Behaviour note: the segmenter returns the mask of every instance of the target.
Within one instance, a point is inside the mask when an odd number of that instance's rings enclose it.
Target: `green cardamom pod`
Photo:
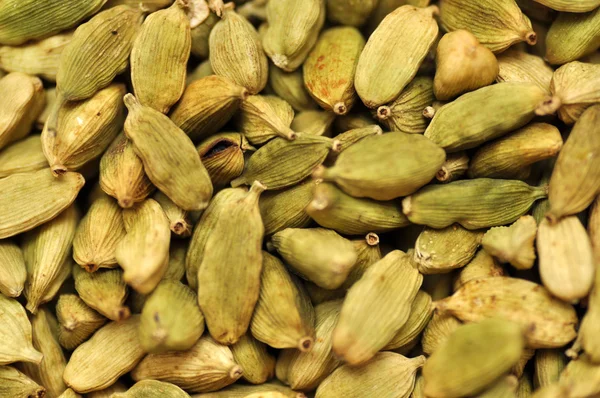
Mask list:
[[[269,382],[258,385],[234,384],[221,390],[210,393],[198,394],[195,397],[202,398],[247,398],[252,395],[255,398],[257,393],[259,397],[263,394],[270,398],[306,398],[306,395],[300,392],[292,390],[292,389],[278,382]],[[274,397],[266,394],[279,394]]]
[[[153,196],[153,198],[160,206],[169,220],[170,229],[175,236],[185,238],[190,236],[192,231],[192,226],[188,211],[181,208],[168,198],[164,193],[157,191]]]
[[[469,166],[470,159],[465,152],[461,151],[462,152],[456,152],[449,154],[447,154],[445,162],[442,165],[440,169],[436,174],[436,179],[440,182],[444,183],[448,183],[456,180],[463,176],[468,170]]]
[[[236,126],[246,137],[253,145],[262,144],[275,137],[279,136],[291,140],[296,138],[296,134],[290,127],[294,116],[294,112],[291,106],[284,100],[275,96],[251,95],[241,103],[239,115],[236,119]]]
[[[275,372],[275,365],[276,361],[274,356],[268,352],[267,345],[254,338],[251,333],[247,333],[238,340],[239,341],[230,347],[233,355],[234,361],[241,366],[243,373],[243,379],[253,384],[261,384],[272,378]]]
[[[269,86],[277,96],[281,98],[291,105],[296,111],[314,110],[318,107],[310,95],[304,83],[303,72],[299,69],[293,72],[286,72],[279,68],[271,68],[269,72]]]
[[[68,350],[72,350],[88,339],[95,331],[104,325],[107,319],[91,308],[78,296],[74,294],[63,294],[59,296],[56,306],[56,314],[58,322],[57,338],[61,346]]]
[[[130,317],[130,310],[124,304],[128,294],[127,286],[123,279],[123,272],[117,269],[105,271],[101,270],[91,273],[84,270],[76,264],[73,268],[73,277],[75,284],[75,288],[81,300],[90,307],[106,317],[114,321],[121,321]]]
[[[331,137],[331,127],[336,117],[336,114],[332,112],[317,110],[308,110],[297,113],[294,117],[291,124],[292,131],[299,131],[308,134]]]
[[[427,325],[424,330],[421,341],[422,348],[425,353],[431,355],[463,324],[456,318],[448,313],[435,312],[432,318]]]
[[[117,398],[187,398],[191,397],[187,393],[177,386],[173,384],[154,380],[142,380],[135,384],[125,392],[115,393],[110,397]]]
[[[462,268],[458,276],[454,281],[453,287],[453,291],[456,291],[470,281],[490,277],[501,276],[505,276],[504,268],[496,262],[494,258],[485,250],[479,250],[470,262]]]
[[[559,383],[567,392],[566,396],[579,397],[592,397],[600,393],[600,365],[591,361],[586,355],[582,355],[581,357],[568,363],[561,374],[559,379]]]
[[[364,1],[358,0],[326,0],[327,12],[327,17],[328,21],[334,24],[353,26],[357,27],[364,24],[372,13],[377,7],[379,0],[368,0]]]
[[[31,362],[39,365],[43,358],[43,354],[34,348],[32,341],[32,327],[25,310],[17,300],[0,295],[0,320],[3,326],[0,330],[0,336],[3,342],[0,352],[0,365],[5,365],[17,362]]]
[[[7,239],[0,240],[0,262],[2,266],[0,269],[0,293],[4,294],[7,297],[16,297],[20,296],[24,288],[27,277],[26,267],[23,253],[19,246],[12,241]]]
[[[539,243],[539,235],[537,223],[532,216],[527,215],[521,217],[514,223],[507,227],[504,226],[492,228],[485,233],[482,240],[482,246],[488,253],[496,258],[502,263],[509,263],[518,269],[530,269],[533,265],[536,257],[535,254],[534,242],[537,233]]]
[[[542,57],[514,49],[510,49],[497,55],[499,70],[498,76],[496,78],[496,82],[522,82],[535,83],[546,92],[550,93],[550,85],[554,71],[544,60]]]
[[[557,349],[540,349],[536,351],[534,359],[534,367],[535,371],[534,376],[534,384],[536,388],[547,386],[557,382],[566,364],[566,358],[563,353],[561,348]]]
[[[8,397],[24,397],[41,398],[46,395],[46,389],[42,386],[39,385],[21,372],[13,367],[9,366],[0,366],[0,395]]]
[[[312,192],[315,184],[311,178],[298,184],[282,190],[268,191],[263,193],[259,201],[259,206],[265,230],[265,235],[271,235],[287,228],[300,228],[308,226],[311,222],[311,217],[306,213],[305,209],[312,199]]]
[[[0,151],[0,179],[13,174],[37,171],[47,167],[48,163],[42,149],[42,145],[40,135],[35,134],[27,137],[10,145],[4,149]]]
[[[600,7],[592,11],[585,13],[573,13],[561,12],[551,25],[546,38],[546,50],[545,59],[551,64],[563,64],[576,60],[593,53],[600,47]]]
[[[426,328],[433,315],[432,297],[424,291],[419,291],[416,296],[411,306],[410,314],[406,322],[396,333],[392,340],[381,350],[400,350],[404,351],[415,343],[417,343],[422,331]]]
[[[215,75],[210,64],[210,60],[206,60],[201,62],[197,67],[187,74],[186,79],[186,85],[189,86],[194,82],[208,76]]]
[[[210,33],[215,25],[221,19],[214,13],[209,13],[208,17],[199,25],[191,29],[191,53],[200,58],[201,59],[207,59],[209,55],[209,39]],[[172,0],[168,0],[169,4]]]

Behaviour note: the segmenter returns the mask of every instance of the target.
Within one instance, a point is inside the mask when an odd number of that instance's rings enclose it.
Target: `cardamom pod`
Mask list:
[[[82,396],[70,388],[68,388],[57,398],[82,398]]]
[[[336,117],[336,113],[318,110],[308,110],[297,113],[291,123],[291,129],[294,131],[300,131],[306,134],[309,134],[321,136],[331,137],[331,127]]]
[[[291,106],[284,100],[275,96],[251,95],[241,103],[239,116],[236,119],[236,126],[246,137],[253,144],[262,144],[275,137],[279,136],[291,140],[296,138],[296,134],[290,127],[294,116],[294,112]]]
[[[238,341],[230,347],[233,355],[234,361],[241,366],[243,373],[243,379],[253,384],[261,384],[272,378],[275,372],[275,365],[276,361],[274,356],[269,353],[266,345],[253,337],[250,333],[245,333]]]
[[[483,249],[502,263],[509,263],[518,269],[529,269],[533,266],[535,259],[535,254],[534,241],[538,232],[537,224],[535,220],[532,216],[527,215],[521,217],[514,223],[507,227],[502,226],[492,228],[485,233],[481,242]]]
[[[411,82],[437,37],[438,33],[438,25],[433,16],[439,12],[437,6],[422,8],[406,5],[395,9],[384,18],[369,38],[361,54],[356,68],[355,87],[358,94],[366,106],[373,109],[396,100],[405,87]]]
[[[567,393],[566,396],[573,397],[592,397],[600,393],[600,365],[593,363],[585,354],[579,358],[568,363],[561,374],[559,379],[559,383]]]
[[[100,270],[93,273],[87,272],[77,265],[73,266],[73,277],[75,284],[75,289],[84,303],[106,317],[114,321],[121,321],[130,317],[130,310],[124,304],[128,294],[127,286],[123,279],[123,272],[117,269],[104,271]]]
[[[200,58],[201,59],[207,59],[209,55],[209,39],[210,33],[215,25],[221,19],[214,13],[209,13],[208,17],[199,25],[191,29],[191,53]],[[169,4],[172,2],[169,0]]]
[[[512,398],[516,397],[516,391],[518,387],[519,380],[516,376],[512,375],[508,375],[500,378],[495,382],[490,385],[476,397],[481,398]]]
[[[330,153],[328,160],[335,161],[338,155],[342,152],[363,139],[367,137],[375,135],[375,136],[382,135],[383,131],[379,125],[369,125],[348,130],[335,136],[335,138],[340,144],[340,151]]]
[[[206,208],[213,192],[213,188],[208,173],[202,164],[191,139],[166,116],[152,108],[142,105],[132,94],[127,94],[124,98],[125,104],[129,111],[125,124],[125,135],[132,140],[135,152],[142,160],[146,174],[156,187],[164,193],[176,204],[185,210],[201,210]]]
[[[518,180],[504,180],[484,178],[479,179],[455,181],[448,184],[427,186],[402,201],[403,212],[412,223],[426,225],[432,228],[444,228],[454,223],[458,223],[469,230],[477,229],[508,224],[513,222],[528,211],[536,200],[546,197],[547,193],[547,186],[535,187]]]
[[[422,349],[426,354],[431,355],[442,345],[448,340],[448,339],[462,324],[459,320],[449,313],[441,313],[436,311],[424,330],[421,341]]]
[[[117,393],[113,394],[112,397],[117,398],[187,398],[191,396],[174,384],[153,380],[142,380],[135,384],[125,392]]]
[[[298,184],[282,190],[264,192],[259,201],[259,207],[265,230],[265,235],[271,235],[287,228],[300,228],[308,226],[311,222],[310,216],[306,213],[305,209],[312,199],[312,193],[315,183],[310,178]]]
[[[296,111],[300,111],[313,110],[317,108],[317,104],[313,100],[304,84],[303,72],[299,69],[293,72],[286,72],[279,68],[271,68],[269,72],[269,86],[277,96],[281,98],[291,105]]]
[[[516,364],[511,368],[511,374],[517,378],[521,378],[524,374],[524,370],[528,362],[535,354],[535,349],[525,348]]]
[[[10,145],[0,152],[0,179],[13,174],[37,171],[47,167],[48,163],[43,152],[40,136],[36,134],[27,137]]]
[[[8,397],[24,397],[41,398],[46,395],[46,389],[42,386],[39,385],[24,374],[18,370],[10,366],[0,366],[0,395]]]
[[[61,346],[68,350],[72,350],[88,339],[94,332],[105,324],[106,318],[91,308],[78,296],[74,294],[63,294],[59,296],[56,306],[56,314],[58,322],[57,338]]]
[[[533,387],[530,376],[526,372],[518,379],[518,385],[514,394],[517,398],[530,398],[533,393]],[[508,398],[512,398],[512,396],[508,395]]]
[[[364,24],[372,13],[377,7],[379,0],[369,0],[365,1],[355,0],[326,0],[327,12],[327,18],[330,23],[357,27]]]
[[[561,349],[541,349],[536,351],[534,359],[534,367],[535,371],[534,376],[534,384],[536,388],[547,386],[557,382],[566,364],[566,358]]]
[[[210,64],[210,60],[206,60],[201,62],[197,67],[187,74],[186,79],[186,85],[189,87],[195,81],[208,76],[215,75]]]
[[[170,243],[169,254],[169,262],[167,270],[163,276],[163,280],[181,281],[185,274],[185,259],[188,247],[188,242],[184,240],[174,240]]]
[[[210,393],[198,394],[194,397],[201,398],[248,398],[249,395],[262,394],[274,394],[278,393],[282,395],[286,398],[306,398],[306,395],[300,392],[292,390],[292,389],[278,382],[270,382],[257,385],[235,384],[220,390]],[[273,398],[281,398],[277,396]]]
[[[406,322],[396,333],[392,340],[381,350],[403,350],[417,342],[422,332],[428,324],[433,315],[432,297],[427,293],[422,290],[418,291],[412,304],[409,316]]]
[[[468,170],[470,161],[468,157],[465,152],[461,151],[462,152],[456,152],[449,154],[447,154],[445,162],[442,165],[440,169],[436,174],[436,179],[440,182],[444,183],[448,183],[456,180],[463,176]]]
[[[368,112],[357,112],[349,114],[336,116],[334,121],[333,128],[336,133],[340,134],[350,130],[369,126],[374,124]]]
[[[309,54],[303,66],[304,82],[310,94],[322,108],[340,115],[346,114],[353,106],[357,98],[354,86],[354,78],[359,57],[365,45],[365,40],[359,30],[350,26],[328,28],[320,34],[314,47]]]
[[[3,326],[0,330],[0,336],[3,342],[0,348],[0,365],[5,365],[16,362],[27,362],[40,364],[43,358],[43,354],[34,348],[32,341],[32,327],[28,318],[25,310],[17,300],[0,295],[0,320]],[[4,384],[0,382],[0,387]]]
[[[596,51],[600,46],[600,7],[587,13],[559,13],[557,17],[551,25],[546,38],[546,50],[545,59],[551,64],[564,64],[579,59]]]
[[[479,250],[473,259],[465,266],[461,270],[457,277],[455,278],[453,286],[453,291],[456,291],[470,281],[489,277],[504,276],[505,274],[503,267],[497,263],[493,257],[484,250]]]
[[[571,0],[534,0],[537,2],[545,6],[558,11],[573,13],[581,13],[591,11],[595,9],[600,6],[600,0],[579,0],[575,1]]]
[[[23,291],[27,275],[26,267],[22,251],[17,244],[7,239],[0,240],[0,263],[2,266],[0,269],[0,293],[4,294],[7,297],[19,297]]]
[[[104,389],[89,392],[85,397],[92,398],[112,398],[112,394],[116,393],[127,392],[127,387],[122,383],[118,381],[108,387]],[[121,1],[119,0],[110,0],[113,1]],[[132,1],[130,0],[123,0],[126,1]],[[147,0],[143,0],[144,2]],[[148,0],[151,1],[153,0]]]
[[[550,85],[554,71],[544,60],[542,57],[514,49],[509,49],[506,51],[497,55],[497,59],[499,68],[499,72],[495,82],[522,82],[535,83],[542,89],[550,94]]]
[[[170,200],[164,193],[157,191],[153,196],[153,198],[161,207],[169,221],[170,229],[175,236],[185,238],[191,236],[192,228],[191,221],[189,217],[188,211],[182,209]]]

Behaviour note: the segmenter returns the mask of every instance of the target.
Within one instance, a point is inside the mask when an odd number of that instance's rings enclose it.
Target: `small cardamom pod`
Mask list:
[[[68,350],[72,350],[88,339],[95,331],[104,325],[107,319],[91,308],[78,296],[74,294],[63,294],[59,296],[56,306],[56,312],[58,323],[57,337],[61,346]]]

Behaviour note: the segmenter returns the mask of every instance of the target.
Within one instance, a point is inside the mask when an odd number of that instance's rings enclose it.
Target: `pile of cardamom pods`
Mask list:
[[[600,0],[236,0],[226,4],[221,0],[0,0],[0,398],[287,398],[600,398],[600,191]]]

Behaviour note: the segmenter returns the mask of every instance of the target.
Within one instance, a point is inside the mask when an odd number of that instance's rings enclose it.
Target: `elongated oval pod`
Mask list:
[[[159,398],[163,397],[168,398],[189,398],[190,395],[174,384],[153,380],[143,380],[136,383],[125,392],[114,393],[111,397],[116,398]]]
[[[600,7],[592,11],[585,13],[560,13],[551,25],[546,38],[546,50],[545,59],[552,64],[564,64],[579,59],[596,51],[600,46]]]
[[[344,115],[352,108],[357,97],[354,85],[354,78],[359,57],[365,45],[365,40],[360,32],[355,28],[346,26],[330,28],[322,32],[303,66],[304,82],[310,94],[322,108],[340,115]]]
[[[2,266],[0,269],[0,293],[4,294],[7,297],[16,297],[20,296],[23,290],[27,276],[26,266],[22,250],[17,244],[10,240],[5,239],[0,241],[0,262]]]
[[[171,231],[175,237],[185,238],[191,236],[192,226],[188,211],[184,210],[171,201],[166,195],[159,191],[154,194],[153,198],[161,207],[169,221]]]
[[[209,38],[211,30],[220,19],[215,13],[209,13],[208,17],[200,24],[191,29],[191,53],[200,58],[201,59],[207,59],[209,55]],[[172,0],[168,0],[169,4]]]
[[[444,183],[448,183],[456,180],[461,178],[467,171],[469,166],[469,158],[466,153],[461,151],[449,154],[447,154],[445,162],[442,165],[440,169],[436,174],[436,178],[439,182]]]
[[[294,116],[294,112],[291,106],[284,100],[278,97],[274,96],[253,95],[242,101],[238,118],[236,118],[236,124],[239,129],[252,144],[262,144],[273,138],[278,136],[291,140],[296,138],[296,134],[290,127]]]
[[[221,20],[214,25],[209,37],[209,57],[211,66],[216,75],[227,77],[235,83],[247,89],[250,94],[258,94],[267,84],[269,65],[258,34],[250,22],[230,8],[225,8]]]
[[[357,1],[353,0],[326,0],[327,12],[328,21],[337,24],[352,26],[360,26],[364,24],[377,6],[379,2],[378,0]]]
[[[422,332],[428,324],[432,317],[434,309],[432,305],[432,299],[430,295],[424,291],[420,290],[417,294],[411,306],[410,314],[406,322],[396,333],[392,340],[381,350],[392,350],[403,351],[417,342]]]
[[[172,383],[187,391],[197,393],[214,391],[219,390],[235,382],[243,373],[242,368],[235,363],[230,348],[216,342],[209,336],[204,336],[190,349],[186,351],[171,351],[160,354],[149,354],[136,366],[131,373],[132,378],[137,381],[151,379]]]
[[[39,364],[43,358],[43,354],[34,348],[32,341],[32,329],[31,324],[24,309],[19,302],[14,299],[0,295],[0,319],[3,326],[0,330],[0,335],[4,343],[0,348],[0,364],[4,365],[16,362],[29,362]]]
[[[151,108],[140,104],[138,100],[131,94],[127,94],[123,99],[129,111],[125,124],[125,135],[132,140],[136,154],[141,158],[144,165],[144,169],[151,181],[176,204],[185,210],[202,210],[206,208],[213,192],[213,187],[206,169],[202,164],[191,139],[166,116]]]
[[[438,25],[433,16],[438,13],[438,7],[419,8],[407,5],[397,8],[388,14],[369,38],[361,54],[356,68],[355,87],[358,94],[366,106],[373,109],[395,100],[414,77],[438,35]]]
[[[58,322],[57,333],[57,339],[61,346],[68,350],[72,350],[88,339],[94,332],[106,323],[107,319],[91,308],[78,296],[74,294],[63,294],[59,296],[56,306],[56,314]]]
[[[197,394],[194,397],[205,398],[246,398],[250,395],[271,394],[275,394],[276,397],[266,396],[270,398],[281,398],[280,394],[285,398],[306,398],[306,395],[301,392],[296,391],[278,382],[269,382],[258,385],[234,384],[220,390],[211,393]]]
[[[534,367],[535,371],[534,376],[534,386],[538,388],[546,386],[557,382],[566,364],[566,358],[561,349],[539,349],[541,350],[536,350],[534,360]]]
[[[534,83],[547,92],[550,92],[550,84],[554,70],[546,63],[542,57],[514,49],[510,49],[497,55],[499,71],[496,81],[500,83],[503,82],[527,82]]]
[[[308,110],[306,111],[302,111],[295,115],[291,125],[292,130],[314,135],[331,137],[331,127],[336,117],[336,113],[319,110]]]
[[[284,229],[289,228],[300,228],[308,226],[311,222],[311,217],[306,213],[305,209],[312,199],[312,192],[315,185],[312,179],[308,179],[300,183],[291,187],[282,190],[272,191],[268,191],[262,194],[259,203],[259,207],[265,230],[265,235],[271,235]]]
[[[112,322],[101,328],[91,339],[77,347],[66,366],[63,377],[66,384],[77,392],[85,393],[106,388],[116,382],[118,378],[132,370],[142,359],[145,353],[137,337],[140,320],[139,315],[134,315],[130,318],[120,322]],[[109,346],[113,348],[107,350]]]
[[[569,395],[576,396],[590,396],[597,395],[600,391],[599,383],[600,379],[600,366],[596,363],[592,362],[587,355],[582,355],[581,357],[568,363],[561,374],[559,380],[559,384],[567,391]]]
[[[340,144],[340,152],[331,152],[327,160],[334,161],[339,154],[358,142],[367,137],[375,135],[382,135],[383,132],[381,127],[378,125],[365,125],[367,126],[354,128],[346,131],[335,136],[335,138]]]
[[[269,73],[269,86],[274,92],[278,96],[287,102],[297,111],[315,110],[318,106],[311,97],[304,83],[303,72],[299,69],[293,72],[286,72],[279,68],[270,68]]]
[[[130,310],[124,304],[128,294],[127,286],[123,279],[123,272],[117,269],[104,271],[102,270],[90,273],[75,265],[73,268],[73,277],[75,284],[75,288],[80,297],[87,305],[113,321],[120,321],[129,318],[130,314]]]
[[[466,322],[476,322],[493,317],[500,317],[520,324],[524,329],[528,348],[548,348],[561,347],[575,338],[578,321],[574,308],[570,305],[554,297],[543,287],[535,283],[522,279],[506,277],[491,277],[472,281],[467,283],[451,296],[435,303],[437,311],[449,313]]]
[[[251,333],[247,333],[239,339],[238,342],[230,347],[233,355],[234,361],[242,367],[243,374],[243,378],[250,383],[255,384],[261,384],[272,378],[275,373],[276,358],[267,350],[267,345],[254,338]]]
[[[40,135],[32,135],[10,145],[0,152],[0,179],[13,174],[37,171],[47,167],[48,163],[43,153]]]
[[[14,367],[1,365],[0,368],[0,394],[9,397],[24,397],[41,398],[46,395],[46,389],[42,386],[39,385]]]
[[[456,317],[448,313],[440,313],[439,311],[434,313],[432,318],[427,325],[424,330],[421,341],[422,349],[426,354],[431,355],[436,351],[438,347],[444,343],[462,324]]]
[[[127,391],[127,387],[121,382],[118,381],[108,387],[100,390],[93,391],[85,395],[91,398],[111,398],[112,394],[119,393]],[[113,0],[118,1],[120,0]],[[124,0],[127,1],[129,0]]]
[[[478,179],[457,181],[448,184],[427,186],[414,194],[403,199],[402,204],[404,213],[411,222],[428,226],[432,228],[444,228],[456,222],[468,229],[476,229],[502,225],[514,222],[529,210],[535,201],[547,197],[547,186],[535,187],[518,180],[499,180],[483,178]]]

